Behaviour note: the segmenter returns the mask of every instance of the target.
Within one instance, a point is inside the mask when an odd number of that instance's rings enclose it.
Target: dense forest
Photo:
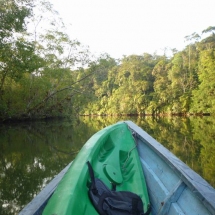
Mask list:
[[[197,114],[215,114],[215,27],[211,26],[202,31],[201,34],[195,33],[185,37],[187,45],[181,52],[173,48],[171,56],[145,53],[140,55],[125,56],[121,59],[115,59],[105,53],[96,59],[79,41],[70,39],[63,22],[50,3],[44,0],[0,0],[0,117],[0,121],[12,119],[32,119],[54,117],[60,117],[80,115],[102,115],[135,114],[169,115],[180,114],[186,115]]]

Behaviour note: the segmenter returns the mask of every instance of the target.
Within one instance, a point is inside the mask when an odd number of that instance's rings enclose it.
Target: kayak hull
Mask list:
[[[141,197],[144,204],[144,211],[146,211],[149,203],[147,189],[140,161],[135,140],[126,123],[119,123],[114,125],[109,126],[92,136],[83,147],[73,162],[71,166],[59,184],[53,195],[49,201],[43,213],[44,215],[57,214],[61,215],[74,214],[98,214],[91,202],[88,195],[88,191],[90,182],[90,178],[86,162],[89,161],[94,169],[95,177],[100,179],[111,189],[111,183],[115,183],[117,191],[128,191],[136,193]]]

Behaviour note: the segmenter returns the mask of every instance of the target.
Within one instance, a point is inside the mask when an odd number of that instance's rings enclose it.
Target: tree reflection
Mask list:
[[[142,128],[175,154],[178,157],[215,187],[215,128],[214,119],[211,117],[191,117],[187,118],[175,117],[170,118],[136,117],[130,117],[125,116],[121,117],[82,117],[78,120],[74,121],[53,121],[14,125],[5,125],[0,127],[0,208],[0,214],[4,215],[17,214],[32,198],[38,194],[45,185],[69,163],[74,159],[77,153],[88,139],[97,131],[111,124],[124,120],[131,120]]]
[[[0,132],[0,145],[1,149],[0,154],[0,173],[1,171],[0,180],[0,214],[16,214],[35,196],[40,192],[42,188],[72,160],[73,160],[80,148],[85,142],[85,138],[88,137],[86,131],[85,136],[78,134],[77,130],[80,129],[79,125],[68,122],[48,122],[46,123],[36,123],[25,125],[2,126]]]

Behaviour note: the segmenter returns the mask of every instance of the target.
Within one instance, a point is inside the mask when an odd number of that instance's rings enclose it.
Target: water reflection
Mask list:
[[[210,117],[199,118],[199,117],[182,118],[178,117],[170,118],[166,118],[138,117],[82,117],[76,121],[54,121],[6,125],[0,127],[0,214],[16,214],[62,169],[73,159],[82,146],[89,138],[93,134],[104,127],[119,121],[128,119],[133,121],[169,149],[178,157],[201,175],[215,187],[215,158],[214,154],[215,148],[215,128],[214,119]]]
[[[48,122],[44,122],[27,124],[11,125],[10,126],[6,125],[0,127],[0,177],[0,214],[17,214],[20,209],[24,207],[52,178],[72,160],[73,160],[80,148],[93,133],[93,128],[89,128],[79,121],[74,122],[69,121],[65,122],[57,121]]]

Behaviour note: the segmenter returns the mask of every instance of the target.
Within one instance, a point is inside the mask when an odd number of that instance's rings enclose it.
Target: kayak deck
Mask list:
[[[88,189],[90,182],[90,178],[86,162],[90,161],[95,173],[95,177],[100,179],[111,189],[111,183],[116,184],[116,190],[123,191],[130,191],[136,193],[141,197],[144,204],[144,211],[146,211],[149,200],[145,181],[139,157],[136,146],[136,143],[126,123],[119,123],[108,127],[107,127],[92,136],[83,147],[77,156],[55,191],[48,203],[43,213],[44,215],[53,214],[61,214],[59,215],[68,214],[98,214],[92,204],[88,196]]]

